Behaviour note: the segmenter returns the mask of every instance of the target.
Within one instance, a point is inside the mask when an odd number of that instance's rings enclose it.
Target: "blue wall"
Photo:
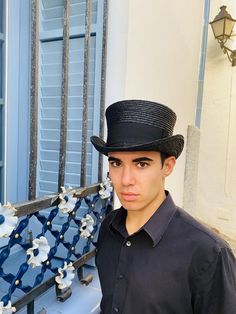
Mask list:
[[[30,74],[30,0],[19,1],[17,0],[12,0],[8,2],[8,52],[7,85],[7,112],[6,121],[7,129],[6,172],[6,192],[7,190],[6,200],[12,203],[20,201],[26,200],[28,196],[28,174],[29,128]]]

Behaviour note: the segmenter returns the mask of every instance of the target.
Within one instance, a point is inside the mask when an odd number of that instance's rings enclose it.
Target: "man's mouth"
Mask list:
[[[121,193],[121,196],[124,201],[133,201],[137,199],[138,195],[139,194],[133,193]]]

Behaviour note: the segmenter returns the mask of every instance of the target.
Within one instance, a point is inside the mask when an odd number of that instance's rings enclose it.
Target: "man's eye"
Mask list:
[[[122,164],[119,162],[115,161],[111,161],[110,164],[112,167],[118,167]]]
[[[148,163],[144,162],[140,162],[136,165],[140,168],[146,168],[148,165]]]

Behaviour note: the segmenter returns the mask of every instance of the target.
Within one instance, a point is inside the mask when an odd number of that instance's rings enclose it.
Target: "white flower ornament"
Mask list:
[[[0,305],[0,314],[10,314],[16,312],[16,308],[14,307],[12,307],[11,302],[10,300],[6,306],[4,306],[4,304],[1,300]]]
[[[100,196],[102,199],[106,199],[110,198],[111,194],[113,190],[112,184],[111,180],[107,177],[108,178],[105,178],[103,182],[100,185],[101,189],[99,191]]]
[[[58,284],[59,289],[63,289],[69,287],[72,283],[73,278],[74,280],[75,274],[75,268],[73,267],[71,261],[68,265],[67,262],[64,262],[64,267],[62,268],[58,268],[58,271],[59,275],[55,277],[55,279]]]
[[[90,237],[93,230],[94,220],[88,213],[84,218],[81,219],[80,236],[80,237],[84,238],[88,238]]]
[[[19,217],[15,216],[16,210],[10,203],[6,203],[8,204],[2,206],[0,202],[0,238],[3,237],[8,237],[12,232],[16,226],[18,219],[18,218]]]
[[[75,194],[73,190],[67,193],[65,188],[63,186],[62,188],[62,193],[59,194],[60,202],[58,206],[62,213],[68,213],[72,212],[74,208],[77,201],[77,198],[72,196]]]
[[[30,265],[34,268],[37,266],[41,266],[42,262],[46,261],[48,257],[48,254],[50,250],[50,247],[46,238],[42,236],[39,239],[37,238],[33,240],[33,246],[27,250],[27,255],[31,255],[30,256],[27,262]]]

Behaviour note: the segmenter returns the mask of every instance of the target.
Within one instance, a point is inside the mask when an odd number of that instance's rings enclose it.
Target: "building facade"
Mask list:
[[[229,13],[236,19],[236,4],[234,0],[206,0],[192,1],[182,0],[168,4],[164,0],[108,0],[108,8],[104,5],[107,1],[99,0],[91,1],[90,13],[89,46],[86,48],[86,5],[89,1],[81,0],[66,1],[62,0],[0,0],[0,198],[2,203],[17,203],[28,199],[32,151],[32,109],[37,101],[36,176],[35,174],[36,197],[59,192],[61,152],[60,144],[62,120],[63,84],[66,74],[63,58],[67,47],[68,90],[66,95],[67,103],[65,166],[65,176],[63,182],[65,186],[80,186],[84,147],[86,147],[85,186],[100,181],[101,163],[98,154],[92,147],[89,141],[90,135],[103,132],[104,107],[121,99],[146,99],[166,104],[177,113],[176,133],[184,134],[185,140],[185,148],[177,163],[175,170],[166,183],[176,203],[184,208],[193,215],[231,238],[236,239],[236,167],[234,161],[236,157],[235,127],[236,109],[236,67],[232,67],[229,61],[214,38],[209,22],[218,14],[220,6],[226,5]],[[64,39],[65,25],[64,21],[65,7],[69,3],[69,34],[67,45]],[[87,94],[87,121],[84,125],[84,100]],[[103,159],[102,177],[105,177],[108,169],[106,159]],[[36,17],[38,22],[38,37],[34,37],[33,27]],[[39,3],[37,15],[33,15],[34,4]],[[88,56],[88,68],[86,77],[85,60]],[[39,52],[36,59],[33,54],[36,46]],[[5,246],[5,239],[0,239],[0,247]],[[38,72],[33,76],[35,65]],[[107,17],[109,23],[103,24]],[[38,84],[33,85],[35,77]]]

